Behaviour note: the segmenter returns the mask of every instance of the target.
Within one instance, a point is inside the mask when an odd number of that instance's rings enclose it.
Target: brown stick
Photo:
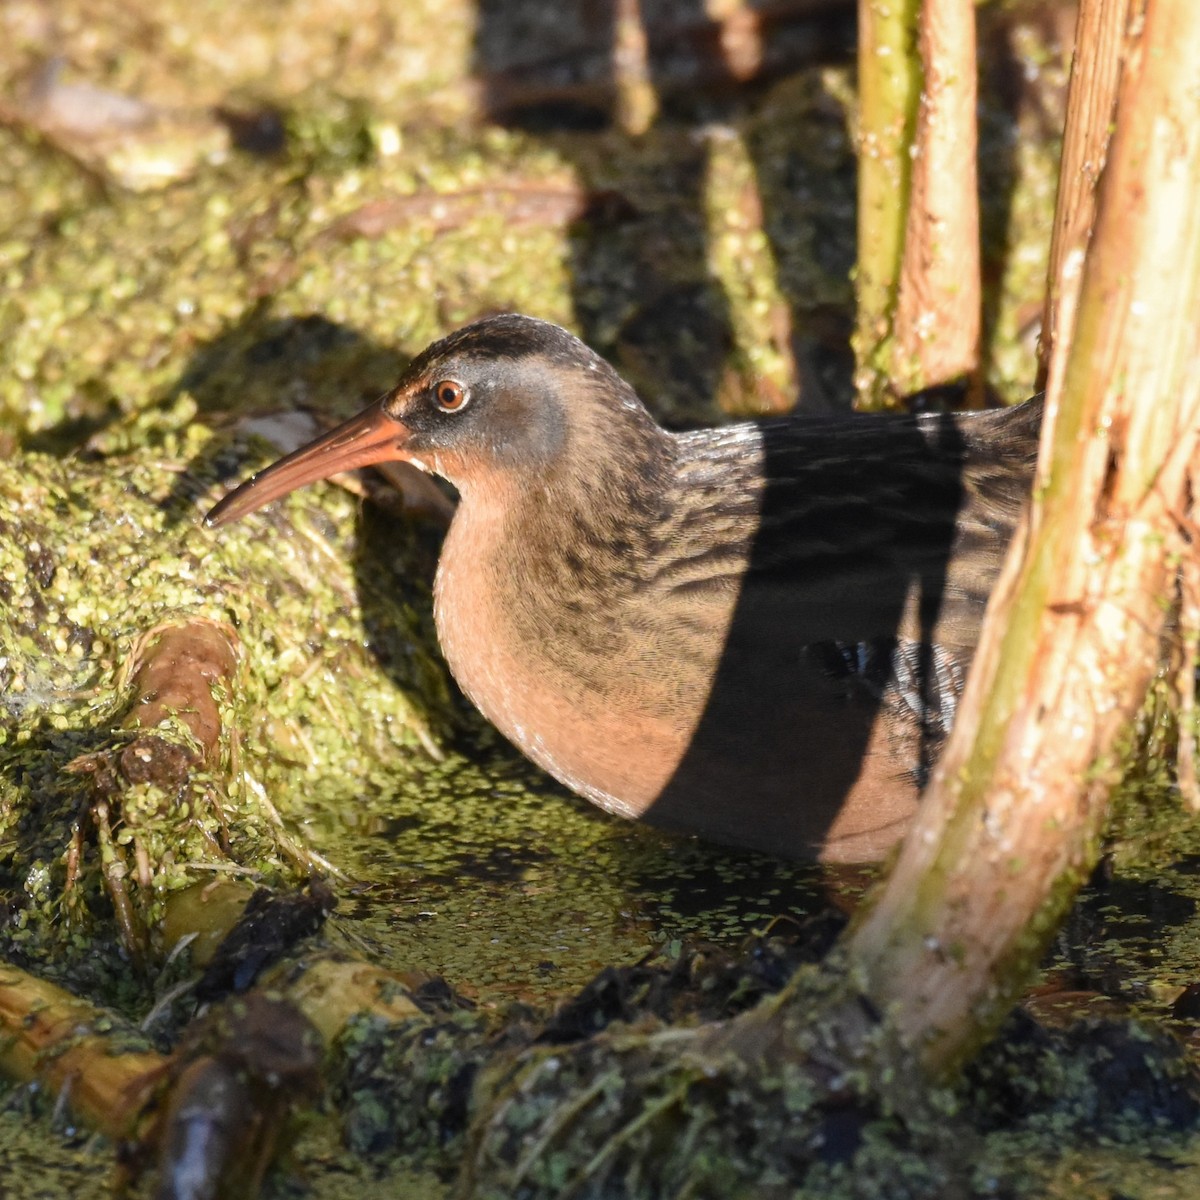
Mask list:
[[[635,211],[629,201],[613,190],[589,190],[573,184],[555,186],[518,182],[498,184],[446,193],[428,191],[376,199],[334,221],[313,239],[312,246],[353,237],[378,238],[397,227],[416,221],[432,221],[437,232],[458,228],[485,212],[502,215],[507,225],[566,226],[578,221],[608,222],[627,218]]]
[[[129,1033],[112,1014],[8,963],[0,963],[0,1075],[20,1082],[39,1080],[48,1091],[64,1093],[74,1115],[88,1126],[114,1139],[133,1137],[152,1097],[166,1080],[170,1058],[151,1050],[127,1050],[121,1044]],[[270,983],[271,995],[279,994],[310,1020],[328,1044],[333,1042],[353,1016],[364,1012],[395,1023],[422,1019],[422,1011],[410,996],[428,977],[418,973],[387,971],[368,964],[308,953],[302,963],[289,962],[277,968]]]
[[[1095,217],[1096,189],[1107,155],[1130,9],[1130,0],[1080,0],[1068,95],[1063,150],[1051,246],[1046,297],[1038,349],[1037,391],[1045,388],[1051,356],[1059,342],[1070,338],[1071,317],[1064,309],[1064,294],[1073,287],[1068,276],[1077,276],[1079,268],[1071,261],[1085,252]]]
[[[213,685],[228,686],[236,666],[236,634],[230,628],[201,618],[179,623],[169,623],[145,633],[131,654],[130,685],[133,693],[124,723],[125,728],[153,729],[168,720],[176,719],[188,729],[205,761],[216,751],[221,731],[220,713],[213,695]]]
[[[129,867],[125,852],[114,837],[114,827],[120,816],[120,802],[126,786],[151,783],[169,794],[183,788],[194,768],[214,757],[220,741],[221,721],[213,686],[229,687],[236,665],[236,634],[229,627],[201,618],[155,627],[139,638],[125,663],[123,684],[132,694],[122,728],[146,731],[117,747],[93,752],[71,761],[66,770],[91,776],[91,821],[96,833],[103,878],[112,903],[123,945],[136,965],[144,963],[147,952],[147,935],[127,885]],[[77,823],[67,854],[67,887],[75,885],[82,855],[83,822]],[[146,875],[144,851],[135,836],[134,855],[142,863],[139,874]]]

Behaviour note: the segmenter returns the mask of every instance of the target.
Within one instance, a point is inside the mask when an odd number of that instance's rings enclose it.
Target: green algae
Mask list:
[[[186,456],[204,456],[210,435],[190,423],[151,451],[90,466],[30,454],[0,466],[0,573],[8,617],[0,628],[4,696],[0,706],[0,752],[3,756],[6,878],[29,901],[11,938],[31,952],[34,937],[57,923],[71,832],[86,811],[85,783],[68,766],[112,739],[125,698],[125,673],[139,640],[156,627],[201,618],[236,630],[242,655],[235,686],[221,699],[226,733],[219,765],[192,775],[185,795],[166,796],[150,783],[125,793],[115,842],[139,841],[153,867],[148,895],[142,898],[153,924],[156,898],[228,863],[215,849],[225,843],[242,869],[267,878],[285,878],[299,869],[266,796],[298,791],[319,792],[335,806],[358,793],[361,758],[386,762],[398,778],[409,761],[426,757],[451,718],[444,675],[430,655],[428,623],[395,591],[380,649],[391,650],[392,671],[384,672],[366,643],[350,562],[354,509],[348,498],[322,511],[318,525],[299,516],[271,547],[250,528],[218,536],[199,525],[196,501],[212,495],[212,472],[186,475]],[[86,913],[69,902],[67,927],[77,926]],[[97,932],[87,920],[75,932],[86,941]],[[339,706],[358,714],[353,724],[335,717]],[[255,461],[237,453],[227,467]]]
[[[426,0],[400,6],[287,4],[229,14],[177,0],[148,7],[63,2],[48,27],[23,3],[6,7],[5,84],[47,52],[66,53],[78,78],[195,112],[228,102],[279,107],[288,136],[284,155],[193,160],[170,189],[133,196],[119,186],[120,162],[85,170],[21,130],[0,130],[1,430],[31,447],[73,448],[100,429],[81,460],[25,456],[0,467],[0,573],[16,599],[0,632],[5,681],[0,807],[10,950],[139,1010],[146,989],[127,985],[94,877],[86,905],[62,911],[63,851],[86,794],[61,768],[109,734],[122,709],[121,664],[140,632],[189,615],[236,624],[245,658],[228,696],[222,759],[173,809],[152,791],[131,794],[118,846],[138,836],[155,864],[148,916],[166,893],[225,870],[285,882],[301,871],[287,845],[310,846],[349,875],[333,934],[390,965],[437,970],[491,1011],[516,998],[545,1005],[612,961],[629,961],[688,934],[730,942],[811,900],[811,874],[754,856],[730,854],[606,819],[516,761],[454,703],[433,645],[427,609],[431,540],[403,523],[383,527],[337,489],[322,486],[218,535],[198,528],[197,516],[219,490],[275,455],[228,428],[223,413],[348,412],[385,387],[410,355],[451,326],[490,309],[518,308],[574,326],[622,365],[659,414],[677,424],[716,419],[746,403],[750,367],[764,363],[788,380],[781,309],[817,404],[846,401],[848,385],[833,348],[852,308],[853,199],[852,90],[847,71],[805,72],[734,108],[725,159],[687,128],[665,122],[641,139],[560,131],[544,138],[472,122],[471,6]],[[985,163],[1006,166],[982,187],[991,276],[992,387],[1020,399],[1033,373],[1028,321],[1042,289],[1057,145],[1053,131],[985,108]],[[517,182],[562,192],[612,189],[633,211],[629,219],[513,225],[503,208],[485,201],[447,227],[432,210],[369,235],[330,232],[380,196],[489,194]],[[1127,890],[1094,950],[1125,970],[1156,1016],[1196,962],[1195,922],[1137,913]],[[1048,1134],[1019,1150],[1046,1168],[1048,1194],[1067,1194],[1073,1177],[1143,1195],[1167,1176],[1122,1145],[1098,1163]],[[16,1148],[32,1128],[9,1107],[0,1139],[6,1167],[101,1193],[96,1163],[32,1129],[38,1148]],[[1130,825],[1114,852],[1119,879],[1157,887],[1165,854],[1171,885],[1194,896],[1193,851],[1166,853],[1179,814],[1160,808],[1161,837]],[[323,1197],[375,1186],[377,1168],[342,1154],[330,1122],[311,1122],[295,1153]],[[763,212],[716,237],[724,201],[758,191]],[[399,1195],[445,1194],[442,1183],[393,1164],[387,1182]],[[921,1170],[880,1149],[860,1184]],[[783,1114],[805,1111],[806,1083],[789,1077]],[[826,1194],[855,1194],[848,1170],[830,1166]],[[545,1159],[549,1187],[571,1170],[570,1160]],[[711,1181],[730,1166],[707,1156],[696,1171]],[[213,856],[212,836],[226,834],[230,855]]]
[[[0,425],[28,437],[71,426],[86,428],[163,401],[194,351],[262,318],[301,319],[317,312],[403,359],[455,324],[489,310],[515,308],[581,327],[593,343],[615,355],[661,413],[678,422],[785,403],[797,386],[817,406],[846,402],[848,378],[833,342],[850,316],[853,213],[852,93],[844,71],[809,72],[783,82],[700,145],[687,129],[666,124],[641,140],[611,134],[543,137],[461,122],[470,89],[446,86],[469,75],[468,8],[437,9],[435,51],[418,4],[393,17],[409,41],[394,44],[369,20],[348,32],[341,8],[326,30],[298,11],[284,71],[260,28],[239,40],[247,55],[221,55],[223,73],[210,70],[211,30],[184,4],[146,16],[133,51],[107,60],[84,34],[84,9],[66,3],[60,19],[76,72],[98,85],[127,88],[134,60],[139,94],[196,111],[228,99],[230,87],[282,109],[287,150],[272,157],[232,156],[198,168],[168,190],[142,195],[90,183],[59,156],[10,132],[0,167],[0,261],[6,284],[0,319],[8,369],[0,377]],[[1040,294],[1057,144],[1025,116],[1019,132],[999,107],[985,108],[985,161],[1006,164],[983,188],[992,291],[991,386],[1009,397],[1023,396],[1032,373],[1031,347],[1022,334]],[[565,191],[612,190],[632,209],[628,220],[512,224],[503,207],[486,199],[447,226],[435,213],[407,218],[375,236],[329,237],[330,228],[373,200],[421,193],[454,197],[518,183]],[[248,370],[236,407],[279,403]],[[703,296],[692,335],[676,321],[679,296]],[[374,374],[338,400],[351,407],[387,378]],[[119,39],[125,22],[87,10],[105,38]],[[333,400],[328,381],[304,401],[321,406]],[[36,60],[33,34],[9,65]],[[340,27],[348,41],[335,52],[327,44]],[[768,380],[769,397],[757,396],[756,372]],[[152,57],[165,42],[172,47],[166,63]],[[253,29],[260,18],[241,13],[238,22]]]
[[[475,1087],[481,1108],[467,1134],[464,1190],[479,1196],[627,1195],[899,1197],[954,1193],[963,1171],[950,1149],[953,1107],[947,1094],[915,1088],[905,1056],[859,999],[844,971],[803,967],[784,993],[725,1025],[689,1027],[616,1026],[581,1043],[535,1048],[484,1068]]]
[[[531,309],[565,320],[562,232],[526,230],[518,248],[500,216],[485,211],[466,227],[431,238],[435,223],[416,221],[378,238],[331,242],[320,237],[332,222],[361,206],[365,199],[415,186],[411,167],[384,160],[371,167],[312,176],[303,192],[294,183],[295,164],[255,164],[255,170],[178,186],[169,193],[147,197],[116,195],[107,203],[59,215],[57,239],[36,238],[23,222],[10,233],[8,300],[0,317],[10,368],[0,380],[0,415],[6,424],[33,434],[70,420],[99,422],[160,402],[173,388],[196,345],[216,340],[260,308],[266,296],[275,319],[302,318],[316,311],[369,339],[413,353],[450,326],[489,308]],[[511,177],[515,138],[500,136],[466,154],[450,138],[411,136],[412,153],[443,166],[421,173],[420,187],[448,192]],[[543,151],[521,159],[522,177],[563,182],[562,167]],[[239,409],[256,401],[254,374],[247,375]],[[535,276],[524,269],[531,257],[540,264]],[[354,406],[363,399],[357,388],[345,401]]]
[[[609,818],[548,782],[523,763],[493,749],[473,762],[453,753],[400,784],[380,778],[357,804],[313,812],[304,827],[310,844],[364,884],[341,905],[333,922],[346,934],[372,947],[372,957],[391,965],[431,969],[486,1008],[499,1010],[514,999],[542,1006],[585,985],[606,964],[637,959],[686,935],[733,945],[780,913],[821,905],[817,873],[813,868],[722,850]]]

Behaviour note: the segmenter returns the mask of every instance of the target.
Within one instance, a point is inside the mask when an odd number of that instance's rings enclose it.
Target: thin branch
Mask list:
[[[1076,26],[1075,49],[1069,85],[1063,150],[1049,264],[1047,290],[1038,350],[1037,390],[1045,389],[1051,355],[1059,341],[1069,340],[1073,314],[1065,310],[1064,294],[1072,288],[1071,276],[1079,273],[1071,262],[1086,250],[1095,217],[1096,188],[1107,156],[1130,11],[1130,0],[1080,0]]]

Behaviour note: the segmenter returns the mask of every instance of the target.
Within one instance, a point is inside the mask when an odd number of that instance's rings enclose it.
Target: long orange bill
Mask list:
[[[259,472],[230,492],[206,514],[205,523],[212,528],[240,518],[301,486],[350,469],[407,458],[405,447],[411,432],[407,427],[387,414],[383,407],[385,396],[360,414]]]

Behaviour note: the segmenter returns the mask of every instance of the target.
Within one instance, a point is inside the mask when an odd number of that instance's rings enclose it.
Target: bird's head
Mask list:
[[[607,363],[567,331],[550,323],[517,314],[506,314],[477,321],[434,343],[413,360],[395,387],[357,416],[256,474],[222,499],[205,517],[210,526],[235,520],[305,484],[346,470],[389,461],[404,460],[445,478],[465,493],[474,483],[501,475],[536,480],[554,470],[573,441],[619,442],[621,429],[646,431],[656,429],[634,393]]]

